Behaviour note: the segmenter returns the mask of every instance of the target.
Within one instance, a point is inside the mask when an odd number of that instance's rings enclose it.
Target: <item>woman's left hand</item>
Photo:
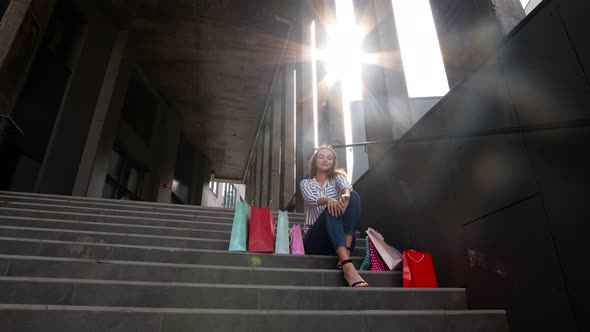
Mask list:
[[[339,201],[342,207],[342,212],[343,214],[346,210],[350,200],[350,194],[348,193],[344,194],[343,193],[339,199]]]

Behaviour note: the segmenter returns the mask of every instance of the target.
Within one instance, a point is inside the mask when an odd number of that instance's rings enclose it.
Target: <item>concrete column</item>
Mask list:
[[[527,11],[526,10],[539,4],[541,0],[531,0],[527,6],[527,9],[523,8],[520,0],[490,0],[496,17],[504,35],[508,34],[511,31],[519,24],[526,15]]]
[[[251,184],[252,176],[252,172],[251,168],[250,169],[244,179],[244,183],[246,187],[246,192],[244,198],[244,200],[249,201],[252,194],[251,193],[251,188],[252,188]],[[252,166],[252,163],[250,163],[250,167],[253,167]]]
[[[10,2],[0,22],[0,115],[10,116],[26,80],[40,44],[49,22],[55,8],[56,0],[16,0]],[[9,122],[0,118],[0,146],[2,145],[6,132],[9,128]]]
[[[301,81],[299,85],[301,90],[301,121],[298,121],[300,132],[298,138],[302,141],[297,143],[301,148],[301,168],[298,175],[300,179],[304,178],[309,172],[309,168],[307,164],[308,158],[313,152],[315,148],[314,137],[313,91],[312,78],[313,80],[311,61],[311,55],[308,49],[304,47],[302,51],[302,57],[304,60],[301,64]],[[309,17],[308,21],[304,20],[302,25],[303,35],[303,45],[311,46],[311,33],[310,24],[314,17]]]
[[[270,156],[271,165],[270,169],[271,173],[270,180],[270,194],[269,196],[272,201],[271,209],[275,211],[282,207],[281,182],[281,168],[282,166],[281,161],[283,152],[282,147],[284,136],[284,132],[282,129],[282,124],[284,120],[283,115],[284,85],[284,77],[285,73],[282,69],[275,89],[272,104],[272,115],[270,124],[272,128],[271,133],[271,142],[270,147],[271,151]]]
[[[117,32],[109,23],[102,24],[90,23],[85,28],[78,56],[76,60],[63,98],[40,170],[35,188],[36,192],[68,195],[72,193],[86,141],[80,138],[87,136],[92,122],[103,80],[111,57],[113,45]]]
[[[367,140],[367,137],[365,127],[363,103],[362,101],[353,101],[350,106],[351,110],[352,136],[352,142],[362,142]],[[352,149],[354,157],[354,166],[351,172],[351,183],[353,183],[365,173],[369,168],[368,154],[364,146],[348,147],[347,149]]]
[[[248,201],[251,195],[251,186],[252,166],[252,162],[250,162],[250,164],[248,166],[248,171],[245,175],[244,180],[244,184],[246,188],[245,191],[244,200]]]
[[[249,186],[248,184],[249,193],[246,199],[249,205],[255,198],[255,190],[256,186],[255,179],[255,170],[256,168],[255,161],[252,162],[252,167],[250,171],[249,180]]]
[[[165,115],[165,122],[163,125],[163,135],[161,138],[160,154],[159,155],[160,162],[159,166],[156,187],[157,185],[157,202],[167,203],[171,203],[171,188],[174,177],[178,148],[182,126],[182,122],[180,116],[174,111],[170,109],[167,109]],[[169,189],[164,187],[165,183],[169,185]]]
[[[271,140],[272,134],[272,126],[271,111],[267,117],[264,121],[265,122],[263,131],[262,136],[262,141],[264,153],[264,157],[262,161],[262,185],[261,206],[265,206],[268,204],[271,197],[270,194],[270,189],[272,157]],[[269,107],[273,107],[272,103]]]
[[[430,0],[434,20],[450,87],[461,81],[498,49],[501,42],[508,32],[525,17],[525,12],[519,0],[487,0],[458,2],[453,0]]]
[[[389,55],[385,60],[386,64],[383,66],[387,96],[387,106],[392,122],[393,139],[397,139],[405,134],[412,124],[411,111],[407,87],[403,69],[403,65],[400,53],[400,49],[391,0],[374,0],[375,11],[378,24],[377,26],[381,52]]]
[[[327,111],[329,115],[329,123],[327,127],[328,131],[326,135],[329,138],[324,142],[320,141],[320,144],[338,145],[342,145],[346,144],[344,122],[344,114],[342,98],[342,82],[337,82],[328,90],[326,90],[327,96],[326,95],[327,103]],[[336,148],[338,168],[347,168],[347,163],[346,148]]]
[[[203,197],[203,190],[208,188],[210,172],[210,164],[205,156],[197,152],[195,155],[195,159],[194,163],[195,167],[195,172],[193,176],[193,181],[191,193],[191,200],[190,204],[195,205],[201,205]]]
[[[314,19],[313,12],[309,6],[302,6],[301,25],[300,31],[301,35],[300,39],[303,46],[300,56],[302,60],[298,65],[298,69],[297,90],[298,94],[297,113],[297,139],[296,146],[297,152],[296,156],[297,170],[297,189],[301,180],[309,174],[308,157],[314,150],[314,130],[313,107],[312,75],[311,56],[309,49],[311,42],[311,35],[310,24]],[[304,212],[304,203],[300,193],[297,197],[296,211],[300,212]]]
[[[244,196],[244,200],[248,201],[248,200],[250,197],[250,179],[252,175],[252,171],[250,170],[249,169],[248,173],[244,174],[244,184],[246,187],[246,193]],[[252,163],[251,162],[248,166],[248,168],[252,167]]]
[[[366,137],[366,141],[388,141],[393,139],[393,122],[388,107],[388,95],[385,84],[384,70],[380,65],[372,64],[363,64],[361,73],[363,84],[363,109]],[[378,23],[377,15],[375,11],[375,7],[372,1],[358,0],[354,0],[357,25],[361,27],[374,26]],[[362,41],[362,47],[368,54],[381,54],[380,37],[378,29],[371,29]],[[367,145],[367,153],[370,165],[373,165],[381,159],[384,153],[388,150],[388,146],[383,144]]]
[[[255,149],[253,160],[252,158],[252,160],[250,166],[246,184],[247,191],[245,199],[250,205],[255,198],[256,190],[255,192],[256,184],[255,179],[256,171],[256,167],[257,153]]]
[[[201,204],[203,188],[204,188],[204,177],[202,176],[203,166],[198,164],[201,158],[195,157],[194,163],[193,176],[193,180],[191,184],[190,201],[186,204],[193,205],[199,205]]]
[[[126,92],[127,83],[129,79],[129,69],[124,70],[122,64],[128,38],[128,32],[120,31],[117,35],[103,81],[83,152],[72,194],[78,196],[101,197],[112,149],[116,136],[120,114]]]
[[[284,126],[284,138],[282,152],[283,158],[281,179],[283,184],[281,189],[283,205],[283,210],[296,192],[296,186],[295,182],[296,178],[295,172],[296,168],[296,148],[295,144],[296,108],[294,88],[296,87],[294,83],[294,72],[295,66],[287,66],[285,72],[285,99],[283,104],[284,110],[284,121],[282,121]]]
[[[262,136],[261,135],[257,143],[256,156],[255,191],[254,190],[255,204],[257,206],[261,206],[263,199],[263,167],[264,159],[265,155],[263,147],[264,147]]]

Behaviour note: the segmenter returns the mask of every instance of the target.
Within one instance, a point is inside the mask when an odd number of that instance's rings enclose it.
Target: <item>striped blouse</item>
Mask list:
[[[312,179],[303,179],[300,184],[302,195],[308,208],[306,217],[305,226],[307,228],[313,225],[319,216],[328,205],[318,205],[318,200],[323,197],[339,199],[343,189],[348,187],[352,193],[352,185],[348,181],[345,176],[338,174],[332,180],[328,180],[324,183],[324,187],[322,189],[315,177]]]

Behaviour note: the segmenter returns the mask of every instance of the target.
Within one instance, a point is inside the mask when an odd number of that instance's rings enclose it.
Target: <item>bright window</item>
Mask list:
[[[402,60],[407,84],[409,97],[425,97],[444,96],[449,90],[448,82],[437,36],[429,0],[392,0],[392,4],[401,51]]]

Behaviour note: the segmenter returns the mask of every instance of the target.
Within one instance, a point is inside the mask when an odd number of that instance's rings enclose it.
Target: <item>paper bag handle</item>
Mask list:
[[[422,258],[418,259],[420,260],[415,260],[415,259],[411,257],[410,252],[407,253],[408,258],[409,258],[413,261],[417,263],[419,263],[425,258],[425,254],[423,254]],[[415,252],[417,251],[414,250],[409,250]]]

